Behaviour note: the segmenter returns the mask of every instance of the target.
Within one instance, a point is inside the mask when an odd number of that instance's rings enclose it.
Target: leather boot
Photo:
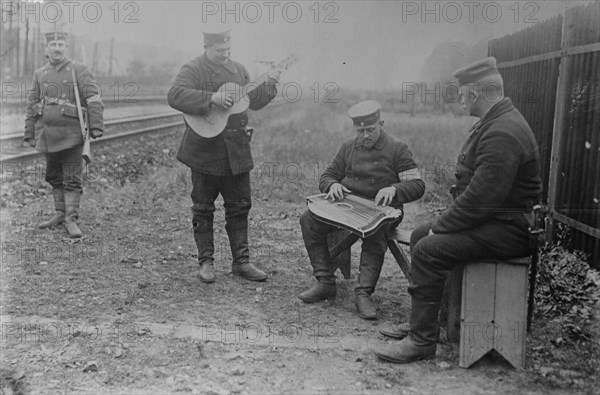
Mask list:
[[[214,272],[214,261],[213,257],[214,253],[213,216],[209,216],[200,218],[196,217],[193,222],[194,237],[198,251],[198,261],[200,266],[199,275],[201,281],[207,283],[213,283],[216,279]]]
[[[408,363],[419,360],[431,358],[435,357],[436,349],[436,343],[439,337],[438,315],[440,302],[422,302],[412,298],[412,304],[410,322],[411,328],[407,337],[398,342],[386,344],[378,347],[374,350],[376,355],[382,359],[396,363]]]
[[[370,294],[364,293],[357,293],[355,296],[355,305],[358,311],[359,317],[366,320],[375,320],[377,317],[376,306],[372,299]]]
[[[199,276],[201,281],[207,283],[213,283],[216,279],[216,277],[214,273],[214,265],[212,261],[209,261],[204,263],[200,265]]]
[[[235,225],[226,224],[226,228],[228,235],[233,259],[232,268],[233,275],[241,277],[251,281],[265,281],[267,278],[267,274],[257,268],[249,262],[250,259],[248,243],[248,234],[247,221],[246,219],[244,226],[234,227]]]
[[[47,221],[40,223],[38,226],[39,229],[45,229],[52,228],[63,223],[65,219],[65,197],[63,188],[53,188],[53,195],[56,214],[52,218]]]
[[[313,303],[322,301],[327,300],[335,300],[337,292],[337,288],[335,282],[335,277],[317,277],[318,283],[308,290],[298,295],[299,299],[306,303]]]
[[[376,306],[371,297],[379,278],[384,256],[380,254],[376,254],[362,250],[358,278],[358,285],[355,289],[355,304],[360,318],[368,320],[375,320],[377,317]]]
[[[77,224],[78,214],[80,206],[80,201],[82,193],[79,191],[65,191],[64,198],[65,196],[65,208],[66,210],[64,226],[70,238],[79,238],[83,236]]]
[[[379,329],[379,332],[385,336],[401,340],[408,336],[410,329],[410,323],[401,323],[401,324],[385,326]]]

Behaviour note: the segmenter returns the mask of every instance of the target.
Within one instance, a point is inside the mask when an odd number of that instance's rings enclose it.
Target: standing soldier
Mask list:
[[[265,281],[268,275],[249,263],[248,228],[248,215],[251,207],[250,172],[253,166],[250,144],[253,129],[247,128],[248,116],[245,112],[229,115],[224,131],[212,138],[202,137],[187,125],[176,158],[192,170],[192,221],[200,268],[200,280],[207,283],[215,282],[213,263],[214,246],[213,227],[214,202],[220,193],[224,200],[226,226],[233,259],[232,271],[234,275],[253,281]],[[234,95],[225,91],[217,92],[220,86],[230,81],[243,86],[250,82],[249,74],[243,65],[230,59],[231,45],[229,31],[218,31],[204,32],[204,54],[182,66],[168,94],[168,101],[171,107],[187,114],[203,116],[215,105],[228,110],[234,103]],[[275,85],[279,78],[279,71],[270,71],[266,82],[253,89],[249,97],[251,110],[259,110],[268,104],[275,96],[277,91]]]
[[[82,190],[82,182],[83,162],[82,158],[83,138],[77,111],[72,68],[77,82],[84,112],[89,120],[90,136],[94,139],[103,135],[103,107],[98,86],[87,66],[74,62],[66,56],[68,48],[66,41],[67,34],[62,32],[46,33],[47,45],[46,51],[48,62],[34,73],[32,90],[28,92],[24,139],[29,145],[37,150],[46,153],[46,171],[45,180],[52,186],[56,213],[53,218],[38,225],[40,229],[52,228],[63,223],[70,238],[77,238],[83,236],[76,222],[80,205]]]

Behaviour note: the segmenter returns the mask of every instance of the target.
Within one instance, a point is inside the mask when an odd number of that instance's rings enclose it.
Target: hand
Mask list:
[[[434,233],[432,229],[430,229],[427,236],[431,236],[435,234]]]
[[[91,129],[90,132],[90,136],[92,139],[96,139],[97,138],[102,137],[103,133],[103,131],[99,129]]]
[[[383,188],[379,190],[375,198],[375,205],[379,205],[380,201],[382,206],[386,206],[390,204],[396,195],[397,191],[395,187],[391,186],[389,187]]]
[[[340,200],[344,198],[344,193],[351,193],[351,191],[339,183],[335,183],[331,185],[327,194],[325,197],[326,199],[335,200]]]
[[[30,139],[26,139],[25,141],[30,147],[35,148],[36,143],[34,138],[28,138]]]
[[[276,69],[278,70],[272,70],[268,71],[267,75],[270,81],[275,82],[279,82],[281,74],[281,69]]]
[[[211,103],[224,108],[227,109],[231,107],[234,103],[234,99],[232,95],[233,94],[218,91],[214,93],[213,94],[211,98]]]

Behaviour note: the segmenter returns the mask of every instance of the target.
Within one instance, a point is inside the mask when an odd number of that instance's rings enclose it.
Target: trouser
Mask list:
[[[313,273],[316,278],[333,278],[333,267],[329,253],[329,247],[327,243],[327,234],[341,230],[339,228],[325,223],[316,219],[308,210],[300,217],[300,223],[304,241],[309,257],[313,269]],[[387,249],[387,240],[390,228],[390,224],[385,224],[374,234],[362,240],[362,247],[358,282],[357,293],[363,293],[372,294],[379,278],[384,259],[384,255]]]
[[[64,189],[66,191],[82,192],[83,168],[83,161],[81,156],[83,148],[83,144],[57,152],[49,153],[45,153],[46,161],[46,169],[45,180],[55,189]]]
[[[247,263],[249,259],[248,236],[248,216],[251,206],[250,173],[230,176],[215,176],[192,171],[192,191],[191,196],[193,204],[192,210],[193,216],[192,221],[195,240],[198,248],[198,259],[200,264],[213,261],[214,249],[213,223],[215,207],[214,202],[220,193],[224,200],[226,227],[235,264]]]
[[[530,254],[528,236],[522,226],[494,221],[466,231],[456,233],[427,235],[433,223],[425,224],[415,229],[411,235],[411,269],[412,279],[408,291],[412,298],[413,309],[416,305],[423,312],[411,311],[411,337],[419,344],[429,344],[436,341],[439,336],[439,331],[437,327],[437,318],[442,297],[447,273],[456,266],[471,261],[488,258],[505,259]]]
[[[457,233],[439,234],[427,236],[433,223],[425,224],[415,229],[411,235],[411,266],[412,282],[409,287],[409,292],[412,297],[424,302],[440,302],[443,292],[445,279],[448,271],[453,269],[457,265],[470,261],[489,258],[500,259],[507,259],[526,255],[530,253],[529,244],[529,237],[525,227],[518,224],[503,223],[499,221],[493,221],[472,229]]]

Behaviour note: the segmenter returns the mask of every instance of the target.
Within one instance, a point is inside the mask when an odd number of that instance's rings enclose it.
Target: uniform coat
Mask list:
[[[473,128],[459,155],[456,174],[458,195],[448,209],[436,221],[421,226],[414,230],[411,236],[411,259],[412,282],[408,290],[415,301],[437,303],[441,300],[447,271],[459,264],[486,259],[506,259],[531,254],[528,228],[532,219],[531,208],[537,203],[542,187],[541,183],[538,145],[527,122],[507,97],[493,106]],[[429,230],[433,230],[434,234],[429,236]]]
[[[477,237],[499,242],[503,238],[498,234],[502,229],[504,224],[509,223],[516,227],[517,237],[528,239],[528,224],[523,214],[529,211],[537,201],[542,190],[538,146],[532,131],[526,121],[509,98],[504,98],[490,109],[481,121],[474,126],[458,157],[456,180],[457,197],[450,206],[433,225],[433,232],[437,234],[454,233],[476,228],[486,223],[496,223],[497,226],[485,226]],[[509,249],[515,247],[507,244],[504,248]]]
[[[82,106],[88,114],[89,128],[103,131],[103,104],[101,100],[99,87],[87,66],[77,63],[66,57],[63,61],[56,65],[48,63],[34,72],[32,87],[27,96],[27,108],[24,140],[35,139],[35,147],[38,151],[52,153],[61,151],[83,144],[83,138],[77,113],[73,78],[71,68],[74,67]]]
[[[195,171],[205,174],[225,176],[249,172],[253,167],[253,162],[250,146],[252,134],[245,131],[248,119],[247,112],[230,116],[225,132],[211,138],[205,138],[198,135],[187,125],[177,154],[177,159]],[[211,100],[212,94],[217,91],[220,86],[228,82],[234,82],[242,86],[251,82],[246,68],[241,64],[231,60],[225,65],[220,65],[210,61],[206,53],[184,65],[181,69],[168,93],[168,102],[171,107],[185,113],[202,115],[209,111],[212,105]],[[264,83],[250,93],[250,110],[259,110],[268,104],[275,96],[277,92],[274,84]]]
[[[410,202],[420,198],[424,194],[425,184],[420,178],[401,182],[399,178],[399,173],[418,168],[407,145],[395,139],[382,130],[379,138],[371,149],[364,149],[357,137],[344,142],[336,154],[331,165],[327,167],[320,179],[319,188],[321,192],[326,193],[332,184],[339,182],[354,193],[366,198],[374,199],[379,190],[386,187],[393,186],[397,189],[396,197],[390,205],[401,208],[403,203]]]

